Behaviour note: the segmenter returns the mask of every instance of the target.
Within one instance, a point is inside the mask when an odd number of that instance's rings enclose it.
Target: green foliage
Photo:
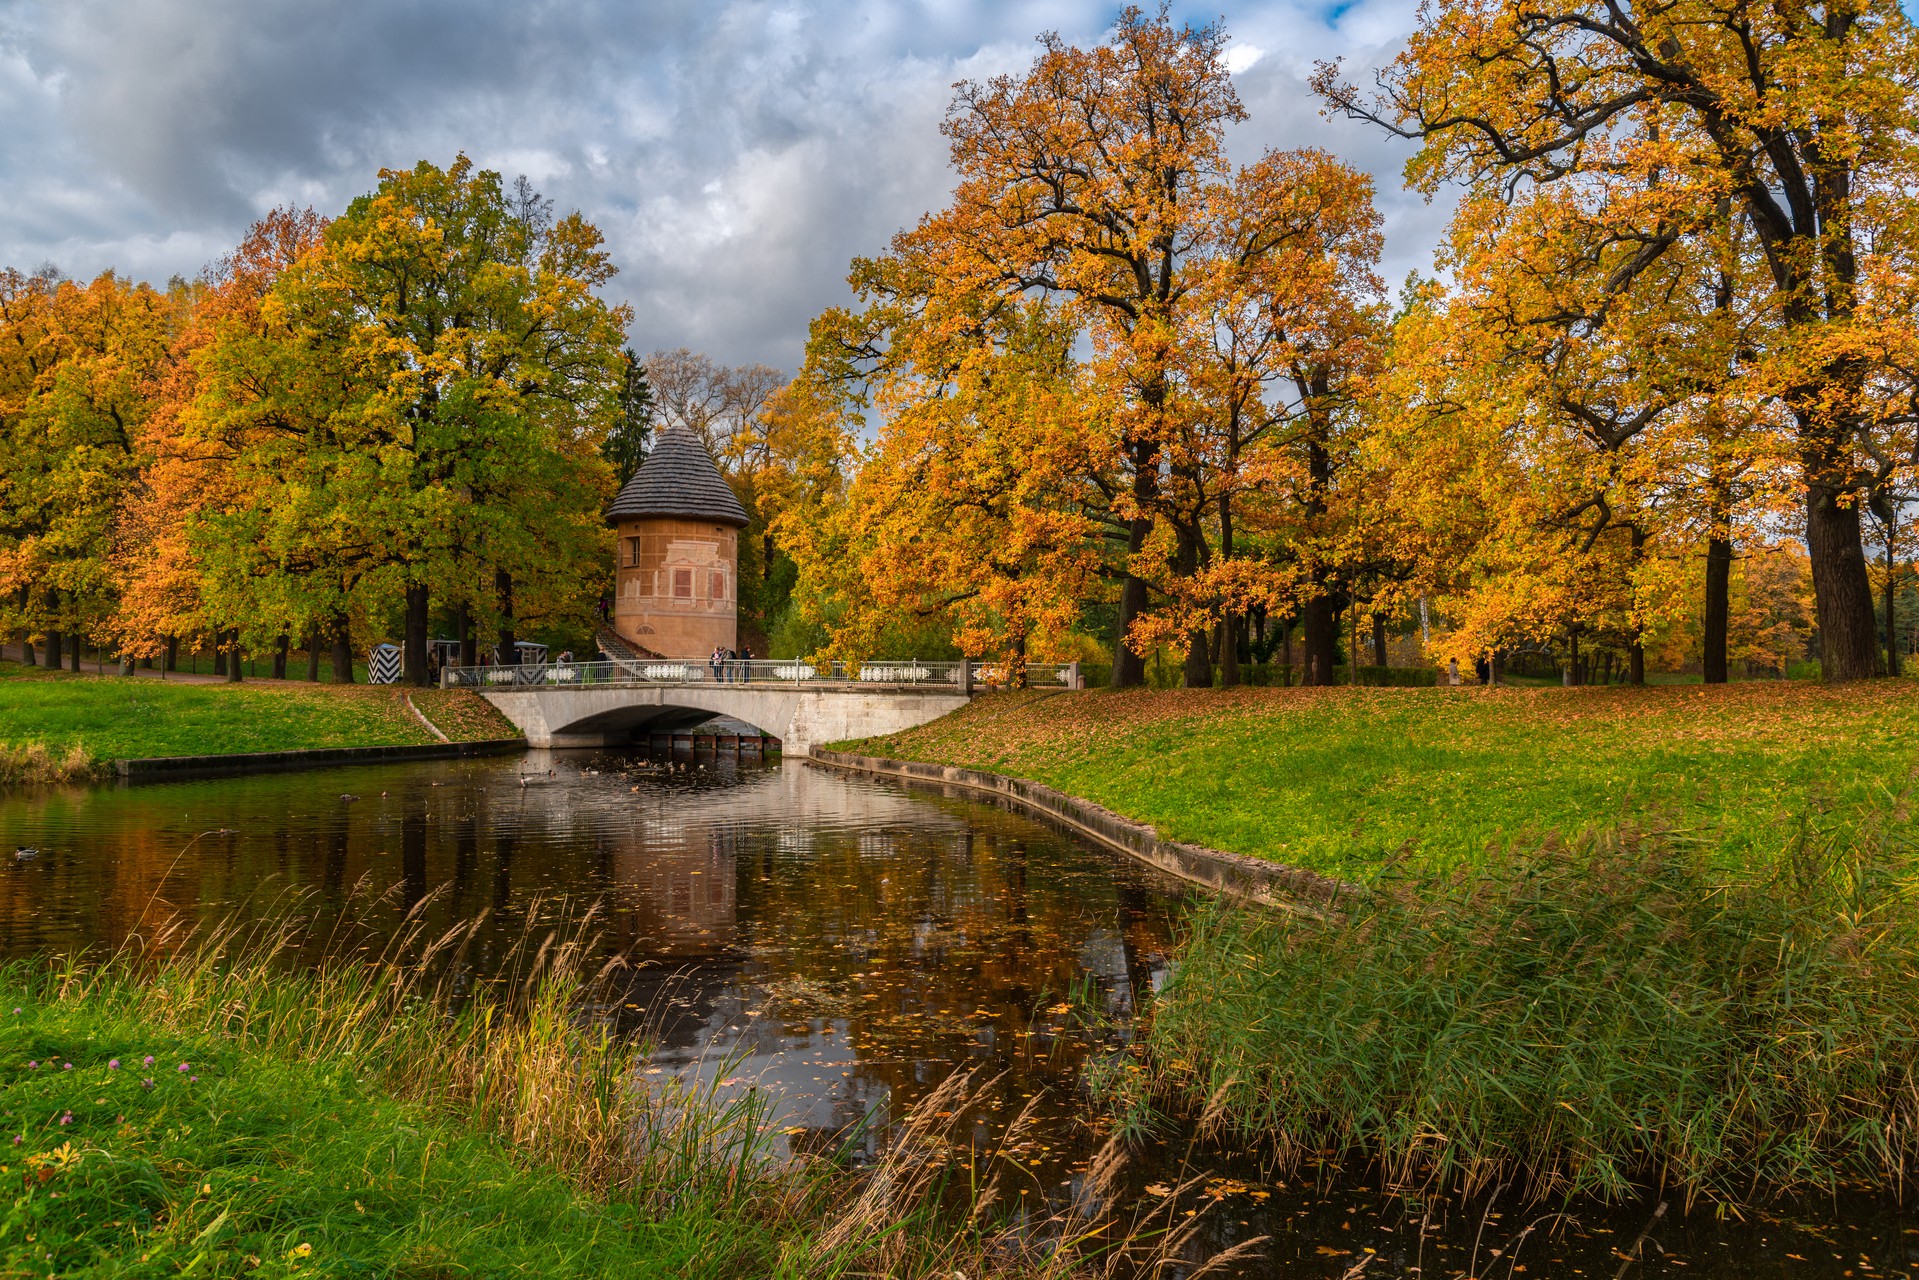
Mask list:
[[[617,412],[600,447],[600,455],[612,469],[616,489],[624,486],[635,474],[648,452],[654,408],[652,392],[642,363],[630,347],[622,352],[623,363],[622,379],[617,401]]]
[[[775,618],[769,632],[770,658],[791,658],[808,656],[825,648],[831,639],[825,624],[811,618],[796,604],[791,604]]]
[[[1879,816],[1810,834],[1802,830],[1732,869],[1714,856],[1720,841],[1675,833],[1629,833],[1494,858],[1465,875],[1449,876],[1417,863],[1397,865],[1324,918],[1213,906],[1198,913],[1174,981],[1156,1008],[1149,1037],[1155,1088],[1182,1107],[1205,1107],[1234,1138],[1287,1152],[1326,1151],[1375,1157],[1402,1186],[1433,1178],[1477,1188],[1520,1181],[1535,1195],[1586,1193],[1625,1198],[1650,1179],[1717,1199],[1750,1199],[1755,1190],[1828,1189],[1849,1178],[1893,1182],[1919,1151],[1919,911],[1909,891],[1919,867],[1897,802]]]

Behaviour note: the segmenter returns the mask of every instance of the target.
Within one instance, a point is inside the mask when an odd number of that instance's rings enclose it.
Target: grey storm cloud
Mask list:
[[[610,291],[636,308],[632,339],[639,348],[691,346],[724,361],[795,365],[810,317],[846,298],[846,264],[942,203],[951,185],[939,123],[955,82],[1021,69],[1042,30],[1093,42],[1116,15],[1114,5],[1079,3],[768,3],[622,3],[576,0],[0,0],[0,231],[0,264],[54,264],[79,277],[111,267],[141,279],[193,274],[226,251],[260,212],[286,203],[333,211],[374,185],[378,169],[467,154],[510,177],[523,173],[564,208],[580,210],[603,230],[622,272]],[[1252,116],[1230,143],[1242,161],[1269,147],[1325,146],[1376,174],[1387,224],[1389,277],[1426,265],[1444,212],[1399,189],[1404,150],[1362,126],[1323,119],[1304,84],[1315,58],[1342,56],[1360,70],[1389,58],[1413,19],[1410,0],[1362,0],[1337,8],[1279,2],[1226,7],[1236,82]]]

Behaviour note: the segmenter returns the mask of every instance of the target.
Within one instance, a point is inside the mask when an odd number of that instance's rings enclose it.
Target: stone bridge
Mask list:
[[[730,717],[780,739],[787,755],[804,756],[817,745],[896,732],[928,722],[966,705],[976,691],[1016,685],[1075,689],[1080,683],[1078,664],[1028,664],[1015,670],[974,662],[870,661],[851,668],[839,663],[729,660],[719,664],[674,659],[622,658],[606,661],[533,663],[514,666],[454,667],[443,671],[443,685],[475,689],[514,723],[534,748],[617,746],[645,738],[650,733],[682,731],[714,717]]]
[[[540,748],[616,746],[645,738],[648,733],[682,730],[719,715],[740,720],[780,739],[788,757],[804,756],[814,745],[891,733],[922,724],[966,705],[971,696],[956,690],[819,687],[796,685],[704,682],[677,685],[555,686],[481,690],[483,695],[524,733],[530,746]]]

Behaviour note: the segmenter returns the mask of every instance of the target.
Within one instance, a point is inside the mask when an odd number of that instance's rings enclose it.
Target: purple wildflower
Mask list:
[[[185,1062],[181,1062],[177,1068],[177,1071],[181,1073],[185,1073],[189,1071],[189,1064]]]
[[[27,1064],[29,1069],[37,1069],[39,1065],[37,1061],[31,1061]]]
[[[151,1090],[154,1086],[154,1081],[150,1078],[143,1078],[142,1082],[142,1087]]]
[[[59,1123],[63,1126],[70,1124],[73,1118],[71,1113],[67,1112],[61,1116]]]
[[[69,1062],[63,1064],[63,1070],[73,1070],[73,1064]]]
[[[153,1055],[146,1055],[143,1060],[143,1065],[152,1066],[155,1060]]]
[[[117,1070],[120,1066],[120,1062],[116,1057],[115,1059],[111,1059],[107,1065],[109,1070]]]

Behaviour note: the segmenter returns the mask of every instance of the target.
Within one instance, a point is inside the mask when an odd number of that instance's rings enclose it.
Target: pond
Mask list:
[[[33,845],[41,855],[0,868],[0,958],[113,946],[171,916],[210,921],[297,908],[351,918],[364,945],[377,946],[408,922],[430,935],[479,921],[461,962],[474,980],[513,970],[525,939],[577,922],[597,903],[592,926],[606,955],[625,958],[615,1015],[658,1043],[652,1070],[705,1073],[765,1087],[777,1101],[772,1125],[782,1143],[876,1151],[892,1122],[958,1068],[997,1079],[970,1119],[974,1143],[996,1142],[1009,1118],[1032,1102],[1038,1118],[1010,1154],[1035,1205],[1069,1198],[1109,1127],[1083,1083],[1088,1063],[1121,1052],[1138,1011],[1170,974],[1186,889],[1158,873],[984,804],[850,779],[798,764],[660,761],[632,755],[534,752],[523,757],[371,767],[0,796],[0,850]],[[1256,1234],[1272,1238],[1245,1276],[1843,1276],[1906,1273],[1919,1259],[1919,1232],[1894,1205],[1869,1195],[1729,1219],[1642,1204],[1607,1209],[1414,1199],[1385,1193],[1363,1170],[1306,1167],[1281,1173],[1171,1131],[1146,1142],[1130,1172],[1135,1192],[1197,1178],[1189,1200],[1206,1214],[1192,1260]]]

